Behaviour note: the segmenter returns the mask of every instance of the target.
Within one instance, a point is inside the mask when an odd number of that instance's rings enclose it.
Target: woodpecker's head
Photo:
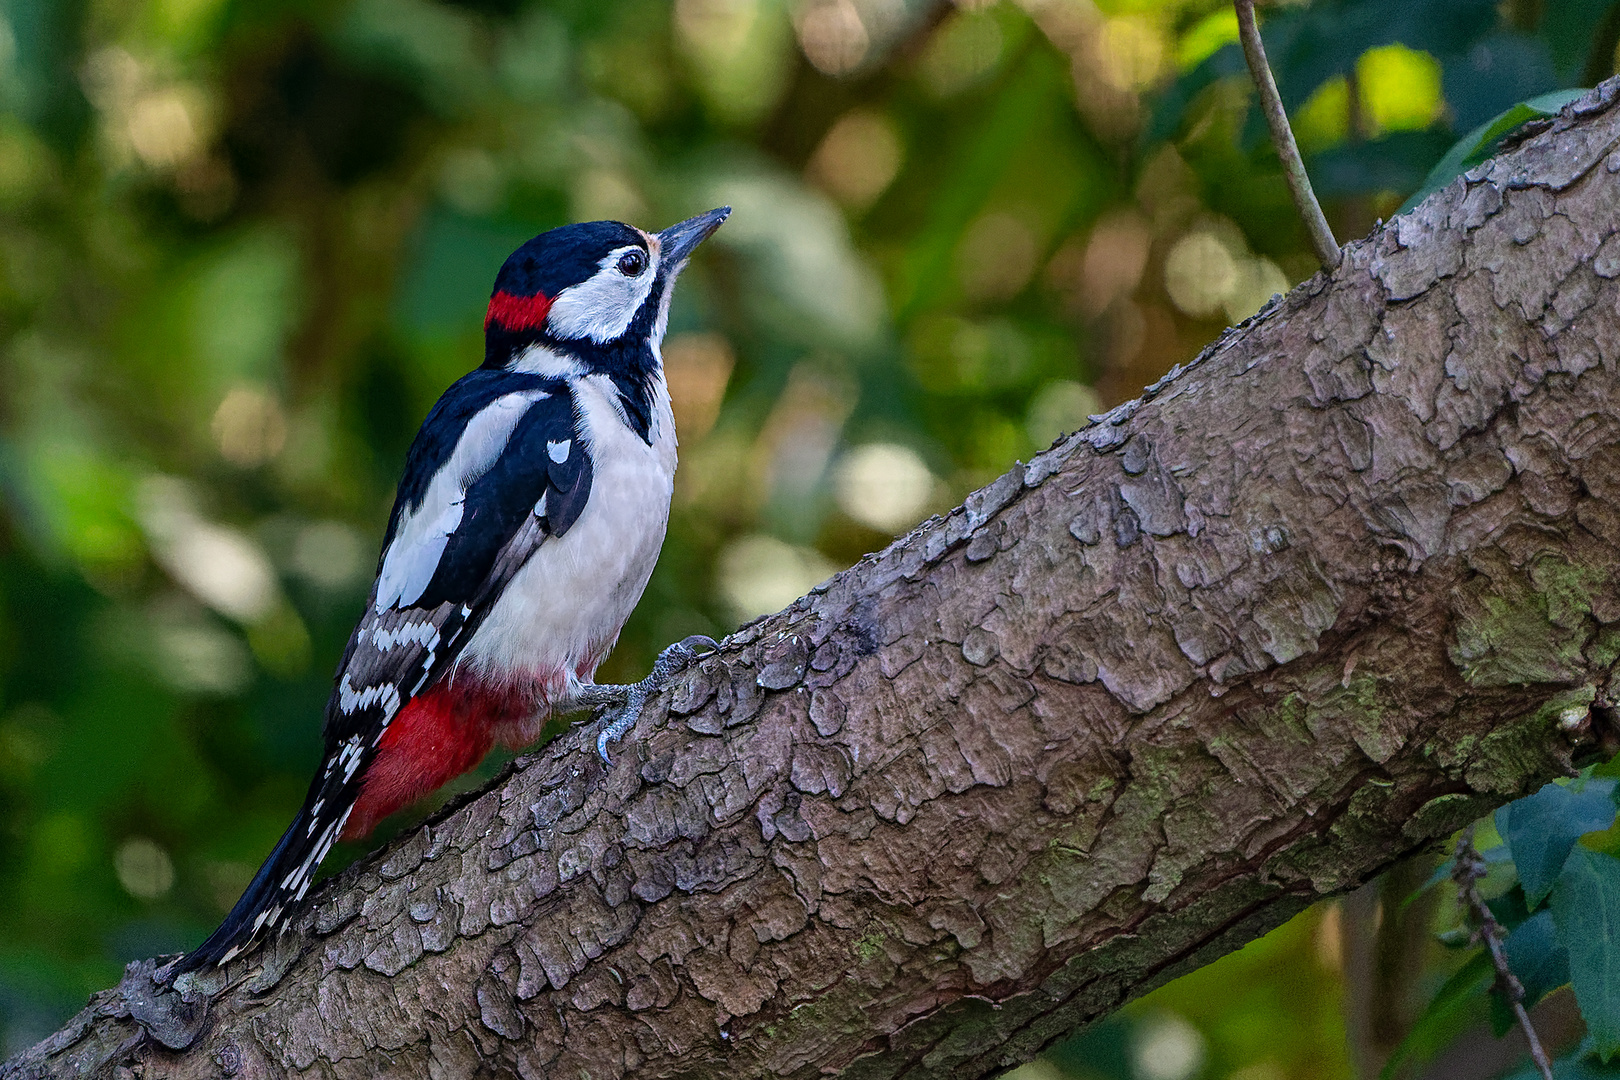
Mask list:
[[[531,346],[542,345],[592,369],[615,371],[656,363],[657,347],[664,333],[674,282],[697,246],[727,218],[731,208],[720,207],[652,234],[618,222],[602,221],[563,226],[543,233],[518,248],[499,270],[486,316],[486,367],[506,367],[520,360]]]

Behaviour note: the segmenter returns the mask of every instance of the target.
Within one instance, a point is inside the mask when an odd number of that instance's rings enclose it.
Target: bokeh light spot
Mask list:
[[[973,300],[1005,300],[1017,295],[1029,281],[1035,269],[1038,252],[1037,240],[1031,228],[1017,217],[1006,212],[992,212],[979,217],[966,231],[957,251],[957,269],[965,292]]]
[[[1036,1059],[1002,1075],[1001,1080],[1070,1080],[1070,1074],[1059,1068],[1048,1060]]]
[[[677,37],[698,76],[698,87],[712,113],[728,123],[746,124],[758,120],[779,99],[791,67],[792,34],[781,4],[760,0],[678,0],[673,6],[673,20]]]
[[[38,192],[48,177],[51,167],[48,152],[27,128],[19,124],[9,124],[0,129],[0,206],[14,208],[26,203]]]
[[[1166,290],[1174,304],[1185,313],[1197,317],[1207,317],[1217,312],[1237,281],[1238,265],[1232,254],[1219,238],[1207,231],[1197,230],[1186,234],[1174,244],[1166,257],[1164,270]]]
[[[132,836],[124,841],[117,849],[114,856],[114,867],[119,882],[126,891],[138,899],[151,901],[164,897],[173,887],[175,876],[174,865],[168,852],[154,841],[143,836]]]
[[[278,402],[264,388],[244,385],[230,390],[215,411],[211,424],[211,430],[222,457],[233,464],[246,468],[258,466],[279,454],[285,444],[287,429],[286,420]]]
[[[291,553],[291,569],[301,577],[322,588],[334,590],[343,588],[355,582],[368,567],[364,543],[356,530],[339,521],[320,521],[304,526],[295,536]]]
[[[811,64],[824,74],[836,76],[850,73],[865,59],[870,45],[870,37],[859,10],[851,0],[820,0],[804,10],[797,23],[797,32],[802,50]]]
[[[256,543],[238,531],[206,521],[199,515],[189,488],[181,481],[166,477],[149,477],[141,483],[138,495],[139,517],[160,563],[185,588],[209,607],[241,622],[253,622],[268,613],[277,600],[278,588],[268,559]]]
[[[1368,50],[1357,62],[1364,110],[1372,134],[1401,130],[1420,130],[1428,127],[1440,117],[1444,104],[1441,89],[1441,65],[1432,55],[1396,43]]]
[[[671,397],[679,437],[687,444],[702,439],[715,425],[735,361],[735,355],[728,340],[721,334],[705,332],[681,334],[670,338],[662,348],[665,374]]]
[[[1289,1072],[1273,1061],[1261,1061],[1238,1068],[1230,1074],[1228,1080],[1288,1080]]]
[[[1175,58],[1178,68],[1184,71],[1191,70],[1228,43],[1239,41],[1239,29],[1235,10],[1229,6],[1223,6],[1200,19],[1190,28],[1181,34],[1177,45]]]
[[[1093,39],[1094,59],[1098,76],[1117,91],[1136,92],[1146,88],[1157,78],[1164,58],[1164,41],[1159,31],[1142,18],[1134,16],[1119,16],[1107,20]]]
[[[1131,294],[1139,284],[1147,264],[1152,236],[1148,223],[1135,213],[1123,212],[1106,217],[1095,226],[1085,248],[1079,298],[1083,310],[1094,316],[1104,310],[1116,300]]]
[[[761,480],[760,490],[786,510],[807,508],[820,488],[844,422],[854,406],[854,389],[845,376],[831,363],[824,365],[807,360],[796,366],[756,440],[753,456]]]
[[[1089,416],[1102,412],[1102,402],[1095,390],[1088,386],[1071,380],[1057,380],[1044,385],[1031,401],[1026,420],[1026,430],[1032,444],[1038,447],[1048,446],[1059,436],[1079,430],[1089,424]]]
[[[193,156],[201,146],[202,134],[191,96],[178,88],[165,88],[142,96],[132,103],[127,123],[130,142],[137,155],[148,165],[157,168],[171,168]]]
[[[963,10],[951,14],[934,33],[923,55],[919,71],[924,84],[939,97],[946,97],[958,93],[990,73],[1000,60],[1003,47],[1003,34],[994,16],[988,11]]]
[[[1190,1080],[1201,1068],[1205,1054],[1205,1042],[1200,1032],[1184,1019],[1172,1013],[1163,1013],[1144,1020],[1137,1030],[1133,1048],[1133,1071],[1138,1080]]]
[[[645,200],[630,179],[618,171],[603,168],[584,171],[578,178],[572,190],[574,217],[581,221],[600,220],[633,221],[642,219],[646,212]]]
[[[1237,265],[1237,274],[1231,289],[1223,300],[1223,309],[1230,322],[1236,323],[1254,314],[1274,295],[1287,292],[1290,286],[1287,276],[1272,260],[1264,258],[1241,259]]]
[[[893,181],[901,165],[903,148],[893,123],[881,114],[869,109],[857,109],[843,115],[829,130],[810,159],[807,172],[812,180],[846,205],[862,209],[871,204]]]
[[[718,562],[718,578],[722,593],[740,622],[780,610],[836,571],[832,563],[813,549],[795,546],[770,536],[754,534],[737,538],[722,550]]]
[[[892,443],[868,443],[847,453],[839,464],[836,479],[836,492],[840,508],[853,519],[881,532],[895,533],[918,522],[932,499],[936,481],[923,459],[912,448]]]
[[[252,679],[252,664],[250,654],[239,639],[218,626],[198,621],[177,621],[159,620],[152,637],[153,657],[159,674],[176,689],[190,693],[233,696],[245,689]]]
[[[1295,110],[1291,118],[1299,148],[1307,154],[1325,149],[1342,141],[1349,134],[1349,110],[1348,81],[1342,76],[1335,76],[1321,84],[1301,106]]]
[[[758,0],[676,0],[673,13],[676,30],[687,45],[717,59],[732,57],[747,45],[750,30],[760,14]]]

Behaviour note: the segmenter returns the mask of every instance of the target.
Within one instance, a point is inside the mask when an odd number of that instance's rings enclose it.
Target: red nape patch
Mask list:
[[[485,323],[486,330],[494,326],[510,331],[537,329],[544,323],[553,299],[543,294],[531,296],[520,296],[497,291],[491,298],[487,311]]]
[[[380,820],[476,766],[491,749],[497,727],[522,721],[537,709],[533,693],[519,690],[491,688],[465,678],[453,684],[442,682],[412,700],[391,723],[362,782],[361,793],[342,832],[342,840],[355,840],[368,835]]]

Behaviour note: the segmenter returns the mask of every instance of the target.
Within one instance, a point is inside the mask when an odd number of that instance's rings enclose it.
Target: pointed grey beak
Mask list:
[[[678,267],[686,261],[699,244],[715,231],[727,218],[731,212],[730,206],[723,206],[673,225],[658,234],[661,246],[660,262],[664,265]]]

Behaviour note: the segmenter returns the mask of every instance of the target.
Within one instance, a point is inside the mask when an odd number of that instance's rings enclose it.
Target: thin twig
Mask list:
[[[1338,266],[1342,254],[1318,202],[1301,158],[1257,29],[1253,0],[1234,0],[1242,46],[1276,150],[1283,166],[1285,178],[1294,202],[1302,217],[1313,248],[1324,268],[1331,270]]]
[[[1510,969],[1502,942],[1506,932],[1479,893],[1477,883],[1486,873],[1486,862],[1474,846],[1473,826],[1469,825],[1459,837],[1455,851],[1455,864],[1452,876],[1461,896],[1480,924],[1477,933],[1489,950],[1496,972],[1497,986],[1508,1002],[1528,1042],[1531,1056],[1544,1080],[1553,1080],[1552,1067],[1525,1008],[1523,986]]]

